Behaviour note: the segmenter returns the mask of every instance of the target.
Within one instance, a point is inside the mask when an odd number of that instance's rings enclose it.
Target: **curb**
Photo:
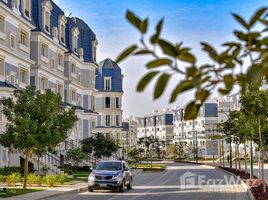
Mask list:
[[[48,196],[36,199],[32,199],[35,200],[45,200],[49,199],[53,197],[57,197],[62,195],[69,194],[78,193],[85,192],[89,189],[88,188],[87,186],[79,188],[78,188],[70,191],[57,193],[57,194],[48,195]]]
[[[247,193],[251,200],[256,200],[251,190],[245,183],[242,179],[241,181],[241,185]],[[230,172],[218,167],[213,167],[216,169],[223,172],[233,176],[234,176],[238,177],[236,175]]]

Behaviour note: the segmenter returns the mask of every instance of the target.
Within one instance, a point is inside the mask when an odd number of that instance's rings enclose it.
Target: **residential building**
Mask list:
[[[123,89],[122,85],[123,81],[123,76],[120,68],[115,62],[110,59],[104,59],[99,65],[96,71],[96,87],[97,91],[95,95],[95,100],[96,112],[98,112],[97,122],[96,125],[95,132],[99,132],[103,133],[107,137],[112,138],[115,140],[119,141],[120,139],[122,127],[122,112],[123,114],[122,105],[122,101]]]
[[[0,0],[0,98],[5,97],[12,96],[14,89],[23,89],[30,85],[34,86],[43,93],[47,88],[61,95],[61,97],[66,109],[71,108],[75,109],[78,120],[72,130],[70,130],[68,139],[57,147],[58,153],[57,155],[46,154],[40,161],[49,167],[57,166],[64,164],[64,157],[68,149],[73,148],[78,148],[81,140],[85,139],[93,135],[97,125],[98,132],[104,129],[106,134],[113,137],[120,136],[122,125],[122,108],[121,101],[123,93],[121,69],[112,61],[108,59],[98,64],[96,59],[98,42],[95,34],[90,28],[86,22],[76,17],[66,17],[64,11],[52,0]],[[24,159],[22,154],[18,153],[10,153],[8,148],[4,148],[0,145],[0,167],[7,166],[19,166]],[[4,133],[5,129],[6,120],[2,113],[0,113],[0,131]],[[97,124],[97,108],[100,113],[98,119],[104,119],[103,124]],[[33,165],[37,164],[34,157],[30,161]],[[103,104],[103,109],[99,106]]]

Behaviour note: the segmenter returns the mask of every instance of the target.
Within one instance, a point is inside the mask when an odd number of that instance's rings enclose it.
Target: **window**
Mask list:
[[[120,126],[120,120],[119,115],[116,115],[116,126]]]
[[[20,43],[23,45],[28,47],[28,40],[29,42],[28,37],[28,33],[22,30],[20,32]]]
[[[58,54],[58,64],[59,66],[63,66],[64,59],[62,54]]]
[[[27,70],[23,69],[20,69],[20,82],[23,83],[27,84]]]
[[[105,97],[105,108],[110,108],[110,97]]]
[[[10,74],[9,78],[9,82],[13,85],[15,85],[15,75],[14,74]]]
[[[107,90],[111,90],[111,77],[106,77],[104,80],[104,89]]]
[[[0,16],[0,31],[1,33],[5,33],[5,18],[2,16]]]
[[[72,63],[71,66],[71,73],[75,74],[76,72],[76,67],[74,63]]]
[[[25,17],[31,18],[31,0],[23,0],[23,8],[24,16],[27,16]]]
[[[5,63],[3,58],[2,60],[0,57],[0,75],[3,76],[4,76]]]
[[[56,92],[62,96],[63,94],[63,86],[59,84],[58,83],[56,90]]]
[[[56,59],[52,58],[51,59],[50,67],[53,69],[55,69],[55,60]]]
[[[14,34],[10,34],[10,47],[11,49],[15,49],[15,35]]]
[[[72,43],[73,51],[74,53],[78,53],[78,36],[80,33],[78,28],[76,27],[75,27],[72,32]]]
[[[51,11],[53,7],[52,6],[52,5],[50,1],[44,1],[42,2],[43,12],[43,28],[44,28],[46,32],[50,33],[50,21]]]
[[[67,20],[65,16],[63,15],[59,17],[59,38],[60,42],[64,44],[65,42],[65,25],[67,22]]]
[[[44,77],[41,77],[40,82],[40,90],[46,90],[48,87],[48,79]]]
[[[20,4],[20,0],[13,0],[13,8],[18,9],[19,9]]]
[[[48,55],[48,45],[47,45],[43,43],[42,42],[41,49],[41,56],[46,57],[47,59]]]
[[[71,101],[75,102],[76,100],[76,93],[73,89],[71,92]]]
[[[106,126],[111,126],[111,119],[110,121],[111,116],[110,115],[106,115]]]
[[[81,74],[79,72],[78,77],[78,82],[81,83]]]
[[[116,97],[116,108],[120,108],[119,97]]]

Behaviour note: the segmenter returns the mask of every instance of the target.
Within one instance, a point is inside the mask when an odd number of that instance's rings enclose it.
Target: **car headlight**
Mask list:
[[[88,180],[92,180],[91,181],[95,180],[95,175],[92,173],[91,173],[88,178]]]
[[[119,173],[115,175],[114,174],[113,179],[117,179],[122,177],[120,176],[121,174],[120,173]]]

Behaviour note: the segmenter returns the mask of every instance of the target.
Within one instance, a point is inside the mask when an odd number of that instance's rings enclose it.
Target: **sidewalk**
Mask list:
[[[5,198],[5,200],[38,200],[49,199],[52,197],[53,197],[68,193],[73,193],[85,191],[87,190],[87,183],[78,183],[78,184],[67,186],[63,186],[51,188],[48,188],[47,190],[39,192],[35,192],[27,194],[17,196],[9,198]]]

